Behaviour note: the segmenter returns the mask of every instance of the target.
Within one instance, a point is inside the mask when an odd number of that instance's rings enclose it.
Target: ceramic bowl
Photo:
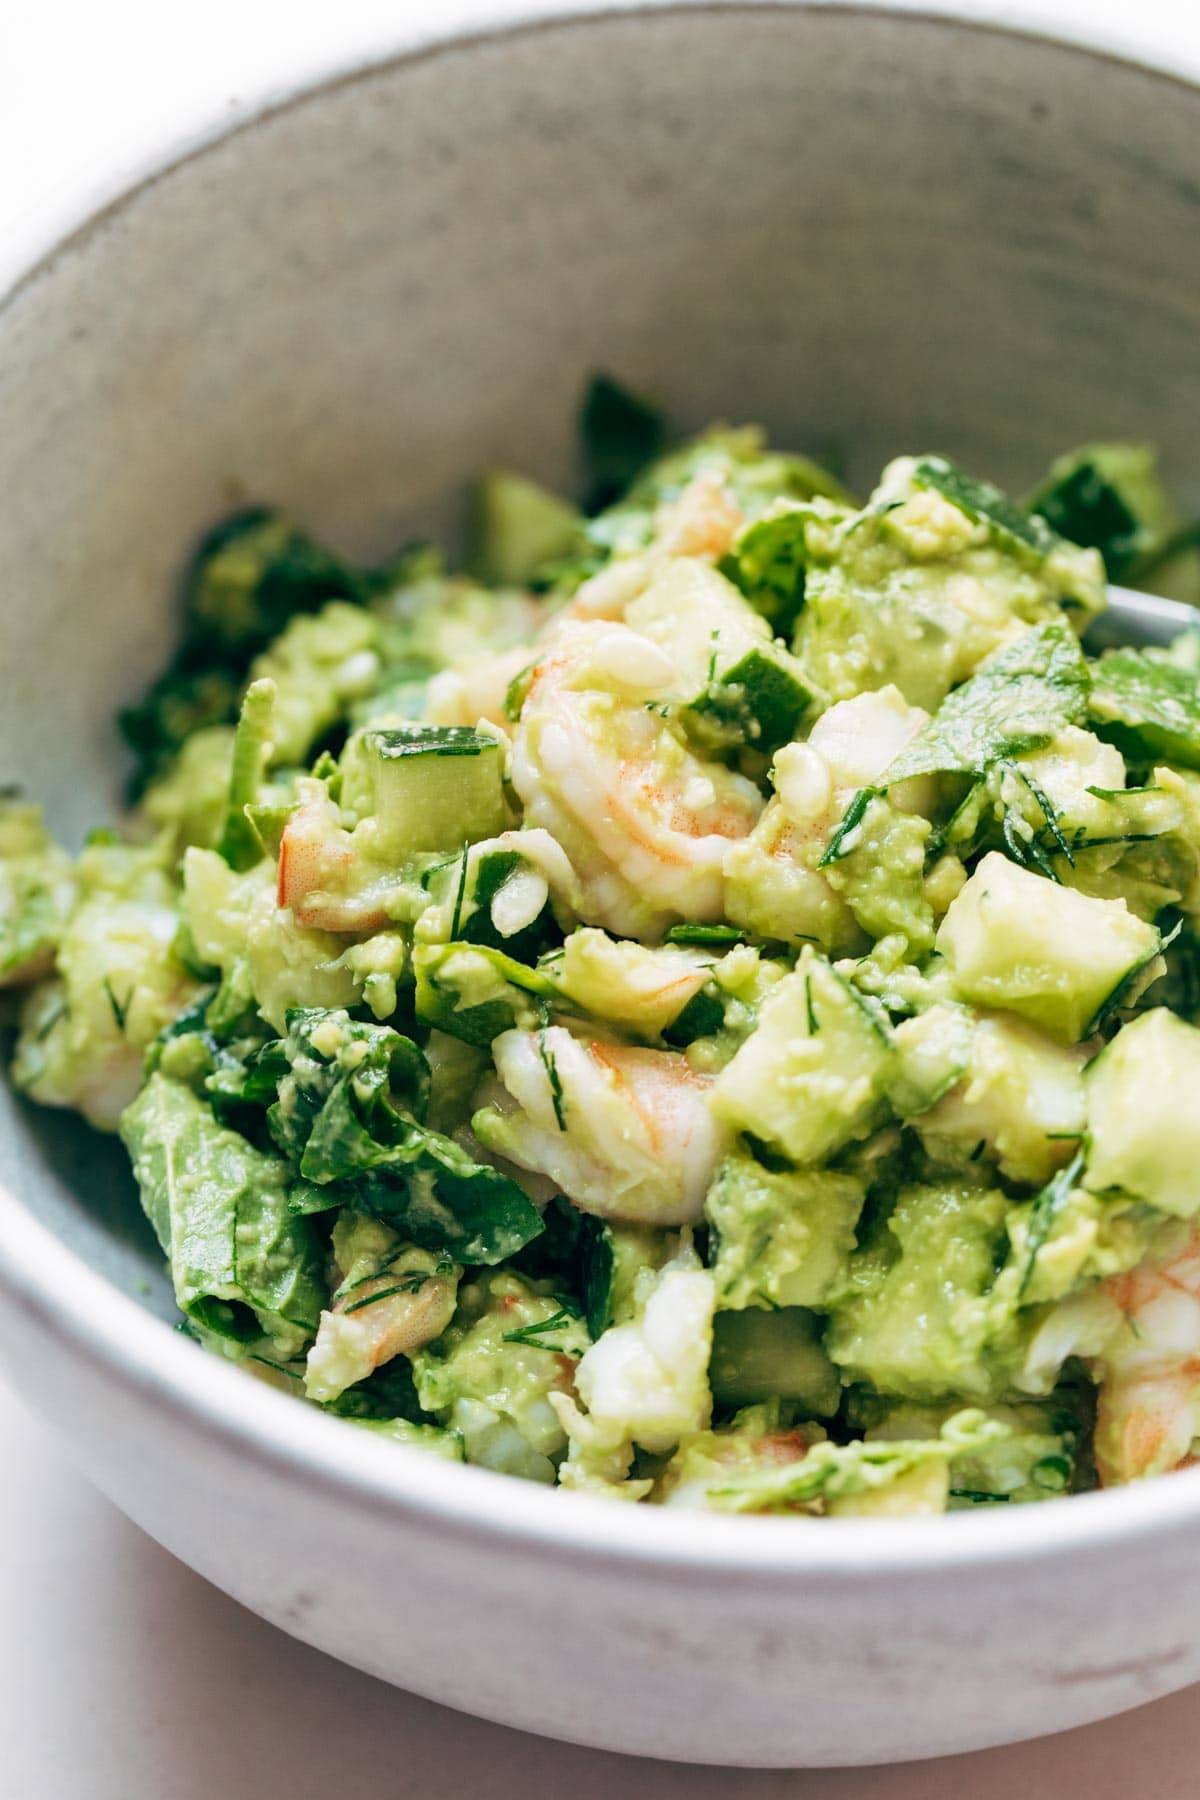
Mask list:
[[[115,805],[123,767],[111,716],[162,660],[177,627],[170,595],[181,552],[208,521],[250,495],[276,500],[350,552],[382,551],[410,532],[453,534],[464,475],[497,460],[560,483],[573,462],[573,410],[585,375],[598,365],[660,397],[680,429],[719,417],[760,419],[788,446],[842,450],[861,485],[899,448],[938,448],[1019,488],[1064,444],[1117,433],[1160,442],[1171,480],[1197,500],[1200,91],[1181,81],[1074,43],[863,7],[747,4],[555,14],[429,45],[304,93],[154,171],[26,274],[0,308],[0,667],[0,768],[45,800],[60,831],[76,835]],[[932,1522],[745,1520],[650,1511],[562,1495],[383,1444],[268,1391],[175,1334],[159,1259],[139,1219],[119,1148],[4,1096],[0,1121],[0,1340],[7,1374],[112,1500],[176,1555],[270,1621],[358,1667],[456,1707],[565,1739],[662,1757],[761,1765],[861,1763],[968,1749],[1038,1734],[1119,1711],[1200,1677],[1200,1471],[1114,1493]]]

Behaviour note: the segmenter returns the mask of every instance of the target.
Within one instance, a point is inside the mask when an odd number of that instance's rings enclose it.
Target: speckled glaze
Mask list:
[[[0,771],[47,799],[59,829],[75,834],[113,805],[122,772],[110,714],[160,662],[175,630],[167,597],[182,546],[218,512],[250,494],[277,499],[348,550],[381,550],[413,530],[452,533],[463,475],[498,459],[557,480],[572,459],[572,408],[585,373],[598,364],[660,396],[681,428],[718,416],[757,418],[797,448],[846,448],[860,482],[897,448],[938,448],[1020,486],[1054,450],[1090,434],[1152,437],[1193,502],[1200,395],[1200,92],[1183,82],[1070,44],[878,9],[747,4],[612,9],[429,44],[300,97],[171,163],[68,239],[0,304]],[[115,1502],[187,1563],[282,1628],[376,1675],[458,1707],[550,1735],[643,1754],[736,1764],[811,1765],[904,1759],[1010,1741],[1112,1714],[1200,1677],[1200,1471],[1123,1492],[935,1522],[801,1522],[680,1516],[558,1495],[383,1444],[267,1391],[170,1332],[170,1301],[116,1147],[0,1098],[0,1345],[8,1372]]]

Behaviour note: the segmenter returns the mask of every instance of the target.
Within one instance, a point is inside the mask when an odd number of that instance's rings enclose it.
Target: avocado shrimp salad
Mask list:
[[[758,431],[716,429],[667,453],[654,409],[600,377],[583,409],[590,494],[582,510],[509,473],[479,483],[468,575],[419,546],[380,567],[351,567],[273,510],[240,513],[207,536],[185,574],[183,648],[121,725],[138,762],[129,817],[70,856],[16,795],[0,811],[0,973],[17,1026],[12,1076],[24,1094],[120,1134],[171,1277],[185,1332],[273,1386],[402,1445],[594,1495],[739,1513],[900,1515],[1029,1502],[1181,1467],[1200,1436],[1200,633],[1162,649],[1083,650],[1111,577],[1200,592],[1200,560],[1143,447],[1096,444],[1061,458],[1023,506],[936,455],[899,457],[862,505],[816,462],[767,449]]]

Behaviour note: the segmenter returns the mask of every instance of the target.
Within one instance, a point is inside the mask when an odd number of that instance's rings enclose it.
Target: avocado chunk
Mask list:
[[[1003,1193],[965,1179],[932,1185],[912,1185],[901,1190],[888,1219],[853,1261],[851,1298],[834,1310],[826,1336],[826,1350],[848,1381],[868,1381],[879,1392],[926,1400],[954,1396],[983,1401],[994,1398],[1005,1377],[992,1343],[988,1295],[994,1281],[997,1257],[1004,1243],[1008,1203]]]
[[[1155,1008],[1126,1024],[1088,1069],[1085,1077],[1090,1145],[1086,1159],[1085,1185],[1094,1191],[1117,1188],[1169,1214],[1189,1219],[1200,1210],[1200,1031],[1164,1008]]]
[[[758,1027],[718,1077],[712,1093],[713,1109],[725,1122],[770,1144],[796,1164],[818,1163],[849,1142],[867,1135],[882,1119],[885,1109],[884,1087],[891,1054],[887,1025],[825,958],[806,945],[795,970],[777,985],[762,1006]]]
[[[937,935],[936,948],[946,959],[956,996],[977,1005],[1014,1011],[1066,1044],[1090,1035],[1111,1009],[1134,996],[1134,989],[1152,979],[1161,941],[1157,930],[1131,913],[1123,900],[1094,899],[1023,869],[995,851],[985,856],[948,910]]]
[[[722,1163],[705,1203],[705,1214],[716,1235],[717,1255],[713,1270],[720,1307],[734,1309],[765,1306],[787,1308],[822,1304],[843,1284],[865,1193],[864,1185],[856,1176],[823,1170],[769,1170],[748,1155],[732,1154]]]

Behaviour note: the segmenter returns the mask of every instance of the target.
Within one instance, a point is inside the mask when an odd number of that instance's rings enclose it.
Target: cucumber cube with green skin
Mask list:
[[[1156,451],[1149,445],[1117,442],[1085,445],[1058,458],[1051,466],[1046,480],[1030,499],[1029,509],[1044,518],[1056,532],[1076,544],[1100,549],[1109,577],[1115,581],[1135,577],[1154,566],[1178,538],[1183,522],[1159,478]]]
[[[974,1004],[1014,1012],[1040,1026],[1059,1042],[1074,1043],[1091,1034],[1106,1015],[1152,979],[1162,939],[1156,929],[1131,913],[1123,900],[1094,899],[1028,871],[995,852],[985,856],[948,910],[937,935],[936,947],[945,959],[956,996]]]
[[[1200,769],[1200,684],[1194,671],[1128,647],[1105,654],[1094,666],[1089,709],[1097,734],[1117,747],[1129,760],[1146,763],[1162,759],[1190,769]]]
[[[716,751],[743,746],[768,754],[792,739],[814,696],[798,662],[734,585],[720,573],[693,558],[669,559],[626,607],[626,623],[667,650],[678,669],[681,693],[688,697],[680,710],[681,723],[704,751]]]
[[[502,783],[505,752],[497,739],[472,728],[414,725],[366,728],[353,736],[342,759],[342,803],[344,810],[375,821],[375,853],[383,860],[398,862],[420,853],[445,852],[500,834],[506,823]]]
[[[886,1112],[885,1089],[892,1055],[888,1026],[825,958],[806,946],[794,971],[779,982],[763,1004],[758,1027],[718,1077],[711,1094],[715,1114],[736,1129],[768,1143],[797,1165],[817,1163],[874,1129]]]
[[[837,1411],[842,1386],[836,1369],[821,1346],[816,1321],[811,1313],[797,1306],[774,1310],[718,1311],[715,1316],[709,1378],[715,1401],[723,1407],[740,1407],[773,1398],[797,1403],[805,1415],[828,1417]]]
[[[528,479],[501,469],[483,474],[472,495],[470,570],[478,579],[492,586],[524,586],[547,566],[580,550],[584,541],[583,518],[574,506]]]
[[[685,709],[684,722],[697,742],[717,749],[740,743],[769,754],[792,740],[813,699],[812,691],[800,678],[794,659],[782,646],[768,643],[753,647],[713,677],[701,695]]]
[[[1200,1030],[1163,1008],[1155,1008],[1125,1025],[1086,1071],[1088,1140],[1084,1185],[1094,1191],[1117,1189],[1175,1217],[1190,1218],[1200,1210]]]

